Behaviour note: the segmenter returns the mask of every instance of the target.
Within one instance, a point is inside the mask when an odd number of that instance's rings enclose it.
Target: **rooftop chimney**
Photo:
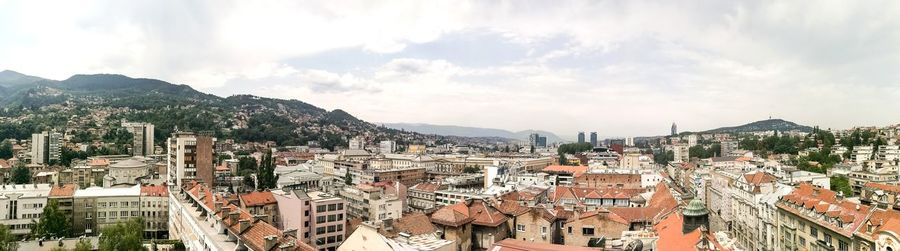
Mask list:
[[[265,242],[265,246],[264,250],[270,250],[275,246],[277,238],[277,236],[273,235],[269,235],[264,237]]]
[[[214,201],[215,209],[214,207],[215,212],[218,212],[223,210],[223,203],[220,201],[216,201],[215,203]]]
[[[248,219],[241,219],[243,220],[239,220],[239,231],[242,233],[248,228],[250,227],[250,220]]]
[[[233,225],[236,221],[238,221],[240,213],[236,212],[230,212],[228,216],[229,216],[230,221]]]

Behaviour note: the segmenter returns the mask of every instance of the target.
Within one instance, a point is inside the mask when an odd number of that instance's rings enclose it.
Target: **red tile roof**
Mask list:
[[[168,195],[168,189],[164,182],[163,184],[158,186],[154,185],[142,186],[141,189],[141,195],[144,196],[163,197],[167,197]]]
[[[655,226],[654,229],[657,233],[659,237],[656,244],[659,251],[666,251],[671,250],[675,251],[694,250],[698,250],[697,246],[701,241],[704,238],[710,241],[710,245],[720,246],[712,235],[706,234],[698,228],[688,233],[683,233],[683,216],[677,212],[669,215]]]
[[[245,207],[250,207],[259,206],[278,203],[277,202],[273,195],[270,191],[263,191],[261,192],[257,191],[253,192],[239,195],[239,197]]]
[[[393,221],[393,229],[390,231],[384,231],[386,236],[393,237],[402,232],[414,235],[419,235],[437,232],[437,228],[432,224],[428,216],[420,212],[406,215]]]
[[[456,204],[446,206],[441,208],[434,212],[431,216],[431,221],[438,224],[452,226],[457,227],[465,224],[475,220],[469,216],[469,211],[466,202],[461,202]]]
[[[467,201],[443,207],[434,212],[431,216],[431,221],[438,224],[452,226],[456,227],[467,223],[471,223],[477,225],[492,227],[505,223],[508,219],[502,212],[491,206],[485,201],[481,199],[472,199]]]
[[[495,243],[489,248],[486,250],[497,251],[558,251],[562,250],[573,251],[597,251],[603,249],[573,246],[569,246],[536,242],[532,242],[514,239],[506,239]]]
[[[71,197],[73,196],[76,189],[76,185],[74,184],[66,184],[61,186],[57,185],[52,187],[49,194],[49,197]]]
[[[887,192],[900,193],[900,185],[894,185],[879,183],[873,182],[869,182],[865,184],[865,188],[870,188],[878,190],[882,190]]]
[[[869,206],[859,204],[846,200],[838,200],[833,191],[826,189],[815,187],[808,183],[801,183],[794,191],[787,195],[783,196],[781,201],[776,205],[781,209],[808,220],[816,222],[832,231],[843,235],[847,237],[852,237],[852,235],[868,216],[870,210]],[[808,216],[806,210],[812,210],[816,213],[823,214],[828,217],[839,219],[843,224],[839,226],[821,218]]]
[[[744,177],[746,181],[750,184],[756,185],[757,186],[763,183],[771,183],[775,182],[776,178],[776,177],[770,174],[763,172],[758,171],[752,174],[745,174]]]
[[[439,183],[423,182],[410,187],[410,190],[416,189],[415,190],[430,192],[434,192],[440,188],[441,184]]]
[[[573,174],[573,176],[577,177],[586,172],[588,168],[587,166],[569,166],[555,165],[551,165],[546,167],[541,171],[551,173],[566,173]]]

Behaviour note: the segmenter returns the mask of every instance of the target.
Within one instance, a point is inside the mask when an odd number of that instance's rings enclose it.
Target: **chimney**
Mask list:
[[[222,214],[222,218],[223,220],[227,217],[231,217],[229,216],[230,212],[230,208],[228,207],[222,207],[221,210]]]
[[[215,209],[214,207],[215,212],[218,212],[223,210],[223,203],[220,201],[216,201],[215,203],[214,201]]]
[[[243,219],[239,220],[239,231],[242,233],[248,228],[250,227],[250,220],[248,219]]]
[[[230,212],[229,215],[230,222],[233,224],[238,221],[240,213],[236,212]]]
[[[384,230],[389,231],[393,230],[393,219],[385,219],[384,221],[383,219],[383,224]]]
[[[265,242],[265,246],[264,250],[271,250],[275,245],[277,240],[277,236],[273,235],[269,235],[264,237]]]
[[[297,236],[297,229],[288,229],[283,231],[283,235],[284,237],[288,237],[288,236],[296,238]]]
[[[294,249],[294,244],[292,243],[287,243],[289,244],[280,245],[279,248],[280,251],[289,251]]]

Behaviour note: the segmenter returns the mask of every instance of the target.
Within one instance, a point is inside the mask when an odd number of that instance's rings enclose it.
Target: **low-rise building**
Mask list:
[[[434,183],[426,182],[417,184],[409,188],[408,193],[408,199],[409,210],[413,212],[419,212],[430,213],[437,209],[436,202],[436,191],[447,186],[440,183]]]
[[[4,185],[0,186],[0,224],[8,226],[12,235],[21,236],[30,233],[34,223],[40,218],[44,208],[48,203],[48,197],[52,187],[48,184],[22,184],[20,185]]]
[[[275,223],[279,221],[278,216],[279,216],[277,202],[271,191],[254,191],[252,192],[238,195],[240,204],[240,206],[256,218],[264,221],[275,226]]]

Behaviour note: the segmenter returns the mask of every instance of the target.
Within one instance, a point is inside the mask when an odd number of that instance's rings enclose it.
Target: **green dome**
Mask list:
[[[707,215],[708,211],[704,203],[700,199],[696,198],[694,198],[694,199],[690,201],[686,207],[684,208],[683,213],[684,216],[698,216]]]

